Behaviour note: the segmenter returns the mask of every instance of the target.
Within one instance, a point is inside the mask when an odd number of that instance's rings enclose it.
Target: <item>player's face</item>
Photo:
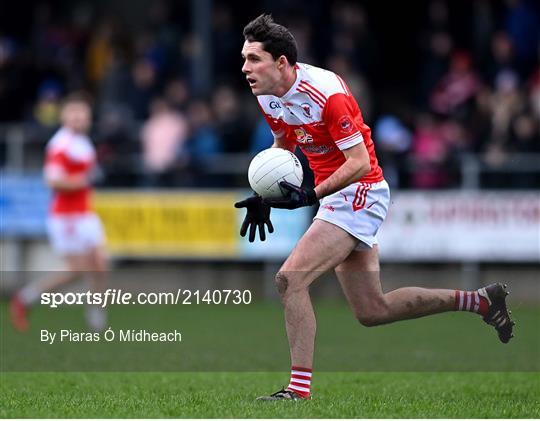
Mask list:
[[[86,103],[82,102],[73,102],[65,105],[62,111],[61,117],[63,125],[78,133],[85,133],[89,130],[91,123],[91,109]]]
[[[273,58],[271,54],[264,50],[261,42],[253,42],[245,41],[242,51],[242,57],[244,61],[242,71],[246,76],[246,78],[254,95],[270,95],[274,93],[280,82],[281,77],[281,73],[278,68],[278,61]]]

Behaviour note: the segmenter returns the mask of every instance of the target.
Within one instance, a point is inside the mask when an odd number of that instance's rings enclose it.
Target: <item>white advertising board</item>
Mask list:
[[[393,195],[389,213],[378,234],[382,259],[392,261],[471,261],[540,262],[540,191],[517,192],[485,191],[481,192],[461,191],[446,191],[444,192],[400,192]]]

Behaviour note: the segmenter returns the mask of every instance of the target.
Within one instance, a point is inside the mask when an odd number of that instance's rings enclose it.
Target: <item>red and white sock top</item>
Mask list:
[[[291,375],[289,384],[287,389],[293,391],[302,396],[306,398],[310,396],[310,390],[312,374],[312,369],[308,368],[300,367],[296,366],[292,366],[291,371]]]

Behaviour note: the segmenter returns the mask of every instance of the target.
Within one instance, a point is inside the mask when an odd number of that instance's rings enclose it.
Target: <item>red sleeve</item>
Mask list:
[[[322,116],[334,141],[340,150],[347,149],[364,141],[360,129],[362,125],[362,119],[360,111],[356,102],[352,96],[341,93],[338,93],[331,96],[327,101],[324,108]]]
[[[45,176],[48,178],[57,178],[62,176],[66,174],[67,170],[66,164],[67,158],[62,151],[56,151],[52,150],[47,152],[45,160],[44,169]]]

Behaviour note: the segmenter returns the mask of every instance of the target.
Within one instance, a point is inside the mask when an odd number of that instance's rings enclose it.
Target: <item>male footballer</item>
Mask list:
[[[331,71],[297,62],[297,46],[294,38],[287,28],[274,22],[270,15],[261,15],[244,27],[243,64],[242,71],[274,136],[274,146],[292,151],[298,146],[307,158],[315,176],[315,189],[301,188],[285,182],[280,183],[288,193],[283,199],[263,199],[256,195],[235,204],[236,208],[247,208],[247,213],[240,233],[244,237],[249,229],[249,240],[253,241],[258,229],[261,240],[265,239],[265,224],[273,232],[270,220],[271,208],[292,209],[321,204],[313,222],[274,278],[283,303],[292,366],[289,384],[285,389],[258,399],[265,400],[293,400],[310,399],[316,322],[308,288],[319,275],[331,269],[335,272],[351,308],[359,322],[365,326],[374,326],[449,311],[469,311],[481,315],[484,321],[495,328],[501,341],[506,344],[512,336],[513,325],[506,304],[506,286],[498,283],[473,291],[406,287],[383,293],[379,276],[377,233],[386,216],[390,200],[389,188],[378,163],[370,128],[365,124],[360,110],[345,81]]]

